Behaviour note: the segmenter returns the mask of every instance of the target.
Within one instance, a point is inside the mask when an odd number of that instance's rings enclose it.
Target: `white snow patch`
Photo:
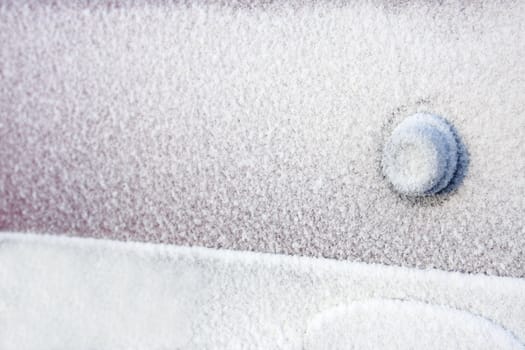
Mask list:
[[[445,306],[477,315],[491,321],[522,342],[525,337],[525,281],[518,279],[369,265],[330,260],[139,243],[125,243],[102,240],[36,235],[0,234],[0,349],[100,349],[302,349],[309,325],[324,311],[361,300],[373,298],[401,299]],[[467,339],[478,341],[486,335],[487,326],[468,323],[455,330],[468,332]],[[326,335],[334,334],[337,328],[326,329]],[[400,313],[400,320],[407,318],[409,313]],[[432,320],[432,313],[423,313],[428,320]],[[484,331],[477,336],[472,334],[476,329]],[[438,310],[435,321],[443,320]],[[364,323],[353,328],[365,327]]]
[[[365,350],[385,350],[408,349],[441,350],[449,349],[480,350],[511,350],[524,350],[525,346],[512,334],[491,321],[464,311],[419,302],[380,299],[352,302],[348,306],[331,309],[318,315],[308,328],[305,344],[305,350],[348,350],[352,349]]]

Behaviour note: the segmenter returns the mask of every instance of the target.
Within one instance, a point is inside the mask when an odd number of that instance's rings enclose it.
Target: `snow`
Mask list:
[[[381,299],[370,299],[351,303],[347,306],[330,309],[315,317],[307,331],[304,350],[346,350],[350,349],[369,350],[421,349],[430,350],[461,349],[486,350],[525,349],[525,345],[518,340],[514,335],[491,321],[464,311],[419,302]]]
[[[107,238],[302,255],[416,267],[525,277],[525,113],[523,105],[525,86],[525,2],[520,0],[496,1],[290,1],[243,1],[225,5],[228,1],[26,1],[0,0],[0,230],[29,231]],[[433,112],[451,121],[466,144],[470,159],[467,175],[457,190],[443,197],[414,202],[399,197],[382,175],[381,164],[383,144],[399,121],[417,112]]]
[[[444,349],[440,345],[459,345],[445,348],[482,349],[497,344],[493,349],[522,349],[525,336],[525,280],[521,279],[372,265],[331,260],[212,249],[28,234],[0,234],[0,346],[1,350],[92,349],[307,349],[319,349],[319,340],[341,345],[382,340],[367,338],[367,331],[395,341],[382,349],[405,349],[414,344],[434,344],[427,349]],[[350,335],[354,335],[356,343],[348,343]]]

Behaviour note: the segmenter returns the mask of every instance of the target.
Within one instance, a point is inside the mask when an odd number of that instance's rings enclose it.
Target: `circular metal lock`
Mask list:
[[[397,192],[409,196],[426,196],[436,194],[447,187],[456,173],[458,162],[458,144],[454,133],[449,123],[442,117],[427,113],[417,113],[403,120],[394,130],[383,151],[382,164],[384,174]]]

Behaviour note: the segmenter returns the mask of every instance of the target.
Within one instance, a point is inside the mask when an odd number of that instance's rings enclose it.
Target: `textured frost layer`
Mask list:
[[[249,1],[250,8],[219,5],[236,1],[175,1],[30,1],[0,0],[0,229],[72,234],[85,236],[316,256],[409,266],[525,277],[525,200],[525,114],[522,95],[525,90],[525,41],[522,34],[525,21],[525,0],[494,1],[300,1]],[[424,110],[441,112],[457,127],[469,150],[472,165],[457,192],[432,206],[414,206],[393,192],[378,170],[385,128],[393,115],[408,115]]]

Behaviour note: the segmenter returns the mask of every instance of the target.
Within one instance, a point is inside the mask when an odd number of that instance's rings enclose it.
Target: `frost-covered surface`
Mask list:
[[[328,1],[261,4],[223,6],[207,1],[192,6],[140,0],[133,5],[107,1],[91,5],[65,0],[49,2],[0,0],[0,229],[60,233],[273,252],[525,277],[525,141],[524,93],[525,89],[525,2],[521,1],[361,1],[330,6]],[[380,172],[381,146],[389,126],[418,111],[429,111],[446,117],[459,131],[470,151],[470,170],[456,193],[430,205],[413,204],[396,196]]]
[[[341,329],[340,324],[327,324],[323,313],[335,307],[351,307],[353,302],[374,299],[398,299],[444,306],[484,318],[494,329],[485,324],[472,324],[472,316],[448,315],[448,325],[443,325],[443,312],[439,309],[434,313],[420,307],[399,312],[399,319],[412,324],[411,315],[429,321],[427,339],[434,337],[436,343],[446,344],[453,339],[440,339],[456,329],[458,341],[469,340],[476,344],[485,339],[494,341],[494,334],[502,335],[499,349],[504,349],[511,332],[521,343],[525,336],[525,281],[520,279],[420,270],[299,257],[139,243],[127,243],[40,235],[0,234],[0,346],[1,350],[92,349],[303,349],[303,345],[312,345],[311,338],[319,318],[325,321],[326,336],[337,334]],[[384,319],[371,312],[370,316],[379,327]],[[347,330],[371,326],[370,319]],[[410,331],[406,330],[398,335],[411,338]],[[386,313],[393,308],[389,304],[382,308]],[[414,332],[421,336],[422,327]],[[451,328],[455,321],[462,323]],[[459,349],[472,349],[468,347],[453,347]],[[415,340],[408,339],[405,346]]]

